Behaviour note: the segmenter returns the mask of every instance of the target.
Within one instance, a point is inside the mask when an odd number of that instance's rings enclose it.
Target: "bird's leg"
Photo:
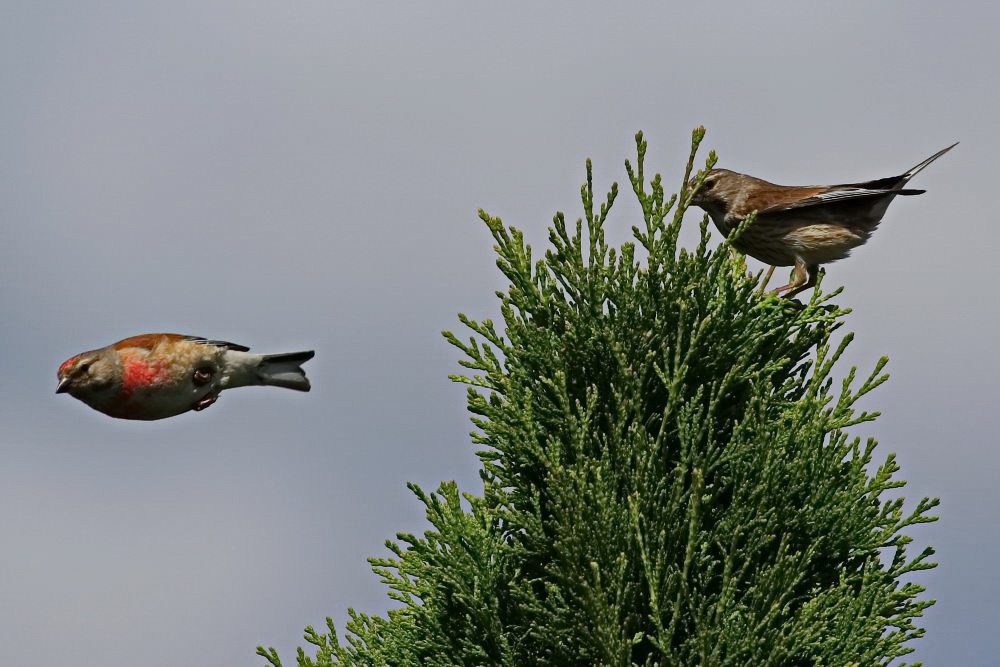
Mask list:
[[[801,292],[815,285],[818,265],[807,265],[805,261],[800,258],[796,258],[791,282],[774,290],[773,293],[777,295],[785,291],[784,297],[789,299]]]
[[[219,393],[214,394],[210,394],[198,400],[191,408],[194,411],[201,411],[215,403],[219,397]]]
[[[192,375],[192,382],[196,387],[203,386],[211,381],[214,374],[214,369],[210,367],[200,367],[195,369]]]
[[[200,387],[209,383],[212,379],[215,373],[215,369],[210,366],[203,366],[195,369],[192,374],[192,382],[195,387]],[[219,395],[218,390],[214,393],[210,393],[195,402],[191,409],[195,411],[201,411],[215,403]]]

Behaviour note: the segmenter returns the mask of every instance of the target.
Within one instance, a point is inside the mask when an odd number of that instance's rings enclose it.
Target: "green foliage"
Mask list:
[[[605,242],[604,224],[618,193],[616,185],[598,206],[589,163],[582,193],[584,217],[571,226],[557,213],[544,258],[535,260],[520,231],[480,212],[496,243],[499,267],[511,284],[500,296],[503,327],[459,316],[474,335],[467,342],[447,331],[445,337],[464,352],[469,406],[483,463],[484,496],[462,495],[451,482],[430,493],[411,487],[426,507],[431,530],[387,543],[394,557],[371,561],[400,607],[383,618],[352,612],[344,645],[330,623],[328,635],[306,630],[315,658],[298,651],[299,667],[338,665],[879,665],[912,651],[904,643],[924,633],[913,622],[932,601],[920,600],[921,586],[901,581],[909,572],[933,567],[930,548],[911,558],[904,528],[935,519],[927,513],[938,501],[923,498],[909,514],[893,491],[902,486],[892,454],[879,467],[872,463],[876,442],[850,436],[846,430],[878,416],[855,409],[856,401],[886,380],[884,359],[860,382],[853,369],[838,383],[832,370],[852,337],[831,338],[847,314],[818,289],[805,306],[762,293],[764,287],[726,243],[711,252],[706,217],[695,250],[678,249],[678,234],[691,190],[694,155],[705,131],[697,129],[679,196],[666,197],[660,175],[645,181],[645,142],[637,135],[638,159],[625,167],[644,222],[633,230],[635,241],[614,249]],[[281,664],[274,650],[258,650],[275,667]]]

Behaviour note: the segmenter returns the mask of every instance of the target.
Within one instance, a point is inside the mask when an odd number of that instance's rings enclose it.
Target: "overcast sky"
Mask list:
[[[827,286],[846,284],[840,303],[853,307],[851,361],[867,368],[886,353],[893,378],[864,404],[885,414],[861,433],[879,438],[881,456],[897,452],[908,497],[942,496],[941,521],[910,532],[938,549],[939,568],[921,579],[940,602],[929,611],[915,657],[933,665],[996,665],[1000,484],[996,264],[1000,95],[997,85],[999,11],[992,3],[506,3],[504,8],[473,2],[107,2],[7,2],[0,10],[0,297],[4,317],[0,393],[0,641],[6,666],[136,667],[259,665],[255,645],[275,645],[291,662],[303,628],[331,614],[342,628],[348,606],[380,614],[390,602],[365,561],[398,531],[424,531],[422,508],[404,486],[456,479],[465,491],[480,491],[463,388],[447,381],[459,357],[438,332],[459,327],[455,313],[493,317],[501,281],[478,207],[521,227],[539,248],[555,210],[577,218],[586,157],[594,159],[597,186],[627,182],[622,161],[634,157],[633,134],[643,129],[651,145],[646,169],[679,183],[693,126],[704,124],[722,166],[786,184],[838,183],[898,174],[955,140],[963,143],[911,182],[928,194],[896,200],[872,242],[829,270]],[[69,356],[140,332],[172,331],[240,342],[264,353],[314,349],[312,394],[252,388],[228,393],[211,409],[156,423],[115,421],[54,390],[56,366]],[[611,236],[621,242],[636,219],[625,187]]]

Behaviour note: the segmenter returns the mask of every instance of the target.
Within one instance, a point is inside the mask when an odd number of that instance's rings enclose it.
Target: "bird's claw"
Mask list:
[[[218,394],[206,396],[199,400],[190,408],[194,411],[201,411],[215,403],[218,399]]]
[[[212,368],[201,367],[194,370],[192,377],[192,381],[195,386],[204,386],[210,382],[214,374],[214,372]]]

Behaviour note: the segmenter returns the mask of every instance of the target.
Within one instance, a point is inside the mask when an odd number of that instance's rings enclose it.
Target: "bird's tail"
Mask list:
[[[908,181],[934,161],[955,147],[959,143],[957,142],[941,150],[917,165],[903,175],[903,180],[897,185],[901,186]]]
[[[314,357],[315,352],[310,350],[298,352],[268,355],[263,355],[256,369],[260,384],[281,387],[301,391],[309,391],[311,387],[310,383],[301,365]]]

